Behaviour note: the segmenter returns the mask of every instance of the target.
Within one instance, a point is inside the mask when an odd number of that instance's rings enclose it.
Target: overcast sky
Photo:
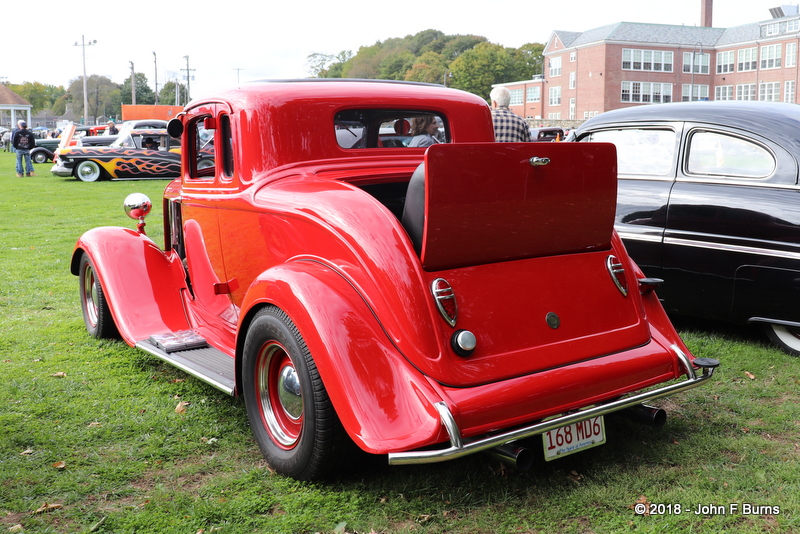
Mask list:
[[[172,78],[183,80],[187,63],[193,77],[190,83],[192,98],[254,79],[307,77],[306,57],[313,53],[334,54],[393,38],[433,29],[449,34],[472,34],[486,37],[491,42],[513,48],[532,42],[545,43],[555,30],[580,32],[618,22],[633,22],[700,26],[701,0],[667,0],[662,2],[511,0],[493,2],[462,0],[405,1],[387,3],[374,0],[308,0],[253,3],[236,1],[182,0],[110,2],[34,0],[26,3],[4,0],[0,16],[4,29],[3,52],[0,56],[0,81],[8,83],[38,82],[65,86],[83,74],[81,38],[97,43],[85,48],[87,75],[105,75],[118,84],[131,74],[131,61],[136,71],[145,73],[152,88],[156,74],[159,87]],[[713,11],[713,27],[727,28],[770,19],[769,8],[781,5],[777,0],[716,0]]]

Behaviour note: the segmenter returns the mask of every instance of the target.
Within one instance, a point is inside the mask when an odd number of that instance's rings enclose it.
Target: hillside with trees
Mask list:
[[[488,42],[485,37],[470,35],[446,35],[440,31],[431,29],[401,38],[392,38],[367,46],[361,46],[355,55],[350,51],[343,51],[333,55],[315,53],[308,56],[307,69],[312,77],[327,78],[354,78],[416,81],[441,84],[471,92],[487,98],[493,84],[528,79],[542,73],[543,45],[538,43],[528,43],[519,48],[511,48]]]

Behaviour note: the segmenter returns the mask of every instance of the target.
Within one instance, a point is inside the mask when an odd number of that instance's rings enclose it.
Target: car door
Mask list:
[[[800,322],[800,308],[797,304],[800,288],[800,194],[796,186],[798,169],[794,157],[779,145],[757,134],[719,127],[687,123],[677,178],[670,195],[664,239],[663,276],[670,288],[669,299],[665,304],[668,310],[688,315],[742,321],[757,317]]]
[[[667,204],[676,174],[677,160],[682,131],[682,123],[637,123],[632,125],[602,127],[578,138],[579,142],[611,142],[617,147],[618,185],[615,228],[622,238],[631,256],[649,277],[662,277],[662,250],[667,214]],[[666,286],[659,289],[660,298],[665,298],[671,288]]]

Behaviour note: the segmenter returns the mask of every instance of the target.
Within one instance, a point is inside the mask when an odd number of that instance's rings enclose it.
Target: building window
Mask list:
[[[621,101],[629,103],[666,103],[672,101],[672,84],[668,83],[634,82],[636,81],[623,81],[621,85]]]
[[[781,32],[780,31],[780,27],[779,23],[771,23],[766,26],[766,35],[769,36],[776,35]]]
[[[574,98],[570,98],[569,105],[569,119],[573,121],[576,117],[576,99]]]
[[[736,100],[756,100],[756,88],[755,84],[740,84],[736,86]]]
[[[571,62],[575,62],[577,58],[577,53],[573,51],[573,52],[570,53],[569,60]]]
[[[715,89],[715,100],[734,100],[734,90],[733,85],[727,85],[725,86],[717,86]]]
[[[622,54],[622,70],[629,70],[665,72],[672,72],[673,60],[674,56],[672,51],[649,50],[627,49],[623,49]]]
[[[781,54],[782,46],[780,43],[775,45],[761,46],[761,69],[773,69],[781,67]]]
[[[571,72],[569,75],[569,88],[571,89],[575,89],[576,87],[576,72]]]
[[[683,84],[682,89],[682,101],[689,101],[708,100],[709,89],[709,85],[691,84]]]
[[[554,57],[550,59],[549,66],[549,73],[550,77],[554,77],[561,76],[562,64],[562,57]]]
[[[734,51],[725,51],[717,54],[717,65],[716,70],[717,74],[731,73],[734,72],[735,60],[735,55]]]
[[[797,58],[797,42],[786,43],[786,56],[785,67],[795,67]]]
[[[510,105],[523,105],[523,89],[521,88],[519,89],[514,89],[510,90]]]
[[[787,22],[786,32],[797,32],[800,28],[800,19],[796,19],[788,21]]]
[[[761,101],[780,102],[780,82],[763,82],[759,84],[759,100]]]
[[[738,56],[737,71],[740,72],[756,70],[757,66],[757,48],[753,47],[754,48],[743,49],[738,51]]]
[[[527,87],[527,102],[540,102],[541,98],[541,87],[537,86],[533,87]]]
[[[783,101],[787,103],[794,103],[795,99],[795,80],[785,81],[784,90],[784,97]]]
[[[695,52],[685,52],[683,55],[683,72],[686,73],[705,74],[709,74],[709,68],[710,54]]]
[[[555,87],[550,87],[549,92],[549,106],[556,106],[561,105],[561,89],[560,85]]]

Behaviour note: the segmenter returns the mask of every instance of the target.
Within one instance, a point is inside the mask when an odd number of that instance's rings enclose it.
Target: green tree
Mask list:
[[[442,55],[432,51],[423,53],[406,73],[404,79],[408,81],[412,81],[443,84],[445,78],[449,73],[447,66]],[[447,85],[451,85],[448,80]]]
[[[66,93],[66,91],[63,86],[59,86],[45,85],[38,82],[25,82],[22,84],[9,84],[9,88],[17,94],[26,99],[33,107],[31,112],[35,114],[43,110],[52,110],[53,106],[58,99]]]
[[[453,75],[451,86],[488,98],[493,84],[515,81],[515,75],[513,56],[514,49],[507,49],[500,45],[487,42],[481,42],[471,49],[465,51],[450,64],[450,69]]]
[[[120,116],[120,86],[104,76],[90,75],[86,81],[88,113],[89,117],[96,118],[100,116]],[[54,105],[53,114],[61,114],[65,111],[60,111],[60,104],[72,103],[73,111],[77,117],[84,116],[83,107],[84,103],[83,92],[83,78],[79,77],[71,80],[68,90],[69,98],[59,102],[58,110]]]
[[[543,53],[544,45],[539,43],[527,43],[516,50],[513,56],[515,75],[515,80],[527,80],[543,73],[542,69],[544,58]]]
[[[136,104],[155,104],[155,96],[154,91],[149,87],[146,75],[140,72],[135,73],[136,85]],[[129,76],[123,83],[121,87],[121,104],[132,104],[132,92],[131,79]]]
[[[163,86],[159,92],[159,103],[165,105],[185,105],[187,102],[187,88],[185,84],[176,83],[175,81],[168,81]]]

